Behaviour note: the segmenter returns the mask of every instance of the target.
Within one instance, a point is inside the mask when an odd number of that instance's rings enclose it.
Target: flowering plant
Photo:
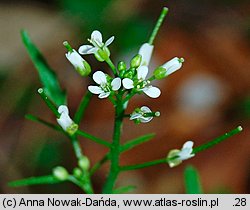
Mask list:
[[[102,35],[98,30],[93,31],[89,40],[90,45],[83,45],[79,47],[78,51],[72,48],[67,41],[63,43],[67,50],[66,57],[78,73],[83,77],[89,76],[95,84],[89,85],[87,93],[83,98],[73,118],[70,116],[69,107],[67,106],[65,93],[60,86],[55,73],[50,69],[40,53],[30,39],[27,33],[23,31],[22,34],[23,41],[38,71],[44,88],[38,88],[38,93],[55,116],[55,119],[59,125],[52,124],[38,117],[31,115],[27,115],[28,119],[41,123],[65,134],[70,140],[78,160],[78,164],[71,173],[61,166],[55,167],[50,175],[38,177],[33,177],[22,180],[14,181],[9,184],[12,186],[16,186],[40,184],[52,184],[62,182],[69,181],[80,187],[86,193],[94,193],[91,179],[93,174],[106,162],[110,160],[110,168],[106,180],[102,189],[102,193],[112,193],[127,192],[130,187],[120,188],[116,188],[115,184],[119,174],[124,171],[140,169],[158,164],[167,164],[171,167],[175,167],[184,161],[193,157],[199,152],[212,147],[233,135],[239,133],[242,129],[240,126],[233,130],[203,145],[193,148],[194,141],[187,141],[180,150],[176,149],[170,150],[166,156],[160,159],[133,165],[120,165],[119,159],[122,153],[150,140],[154,135],[150,134],[138,137],[121,145],[121,135],[123,120],[127,117],[136,124],[147,123],[160,115],[160,111],[153,111],[147,106],[136,107],[132,113],[125,113],[130,100],[137,95],[142,93],[153,99],[158,98],[161,93],[160,89],[151,84],[156,80],[160,80],[166,78],[181,68],[185,59],[176,57],[168,61],[154,70],[152,75],[149,75],[149,65],[154,47],[154,40],[168,11],[168,8],[163,8],[151,35],[148,42],[142,44],[136,55],[131,59],[129,68],[122,60],[115,66],[110,57],[111,55],[109,48],[110,44],[114,41],[114,36],[111,37],[104,43]],[[90,101],[94,93],[102,100],[108,100],[112,103],[115,110],[114,128],[112,141],[108,141],[83,131],[79,128],[79,124]],[[80,136],[107,147],[109,151],[99,162],[92,164],[81,148],[78,138]],[[100,70],[92,72],[91,65],[80,55],[86,55],[93,54],[98,61],[107,63],[111,71],[109,74]]]

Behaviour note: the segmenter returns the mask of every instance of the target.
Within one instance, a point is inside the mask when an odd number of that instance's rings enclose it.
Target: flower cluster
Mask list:
[[[152,81],[165,78],[181,68],[184,61],[183,58],[174,57],[169,61],[158,67],[153,71],[153,75],[148,78],[149,66],[154,47],[152,44],[144,43],[140,48],[137,55],[136,55],[131,59],[129,68],[128,69],[124,61],[119,61],[117,68],[113,68],[114,77],[111,76],[99,70],[94,72],[91,79],[98,85],[89,85],[88,90],[93,94],[97,94],[99,99],[108,98],[111,100],[120,93],[125,94],[124,99],[125,103],[132,95],[143,93],[152,98],[157,98],[161,95],[161,90],[151,84]],[[110,64],[110,53],[108,46],[114,41],[114,36],[110,37],[104,44],[102,34],[96,30],[92,32],[90,40],[88,39],[91,45],[81,45],[78,51],[72,49],[68,42],[63,42],[69,52],[65,54],[67,58],[75,68],[82,76],[86,76],[91,73],[91,69],[89,65],[80,55],[94,54],[97,60],[102,62],[105,61]],[[192,150],[193,142],[189,141],[184,144],[182,150],[171,150],[167,157],[167,161],[171,167],[179,165],[182,161],[193,157]],[[135,109],[129,116],[129,119],[133,121],[137,124],[150,122],[155,117],[160,116],[160,111],[152,112],[149,107],[143,106]],[[65,131],[73,133],[76,131],[71,127],[76,128],[76,126],[69,116],[67,106],[60,106],[58,112],[62,115],[57,121]]]

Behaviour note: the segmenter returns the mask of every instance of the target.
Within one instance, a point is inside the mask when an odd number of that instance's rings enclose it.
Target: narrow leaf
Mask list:
[[[35,177],[31,177],[26,179],[18,180],[10,182],[7,184],[11,187],[18,187],[32,185],[50,184],[54,184],[62,182],[61,181],[57,179],[53,176],[52,175],[48,175],[48,176]]]
[[[120,150],[122,151],[120,152],[123,152],[131,149],[134,148],[134,147],[146,142],[152,139],[155,135],[156,134],[150,133],[152,134],[147,134],[134,139],[129,141],[123,145],[122,145]]]
[[[202,187],[200,182],[200,178],[198,172],[195,168],[191,166],[187,166],[185,169],[184,173],[185,185],[186,193],[189,194],[202,194]]]
[[[66,103],[66,95],[64,91],[63,92],[61,88],[56,75],[55,73],[49,66],[45,59],[35,45],[34,45],[26,31],[21,31],[21,34],[22,40],[27,50],[30,57],[38,72],[41,82],[43,85],[46,93],[53,101],[57,106],[61,105]]]

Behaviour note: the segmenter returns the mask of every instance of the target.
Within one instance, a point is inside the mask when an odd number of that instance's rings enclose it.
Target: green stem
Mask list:
[[[38,91],[39,94],[44,101],[51,110],[55,115],[58,119],[60,116],[60,115],[57,110],[57,108],[54,104],[49,98],[46,94],[43,88],[39,88]]]
[[[81,147],[78,140],[76,136],[72,136],[71,138],[70,136],[71,141],[75,154],[77,158],[78,159],[79,159],[83,156],[82,152]]]
[[[117,76],[117,73],[115,65],[113,63],[109,57],[107,60],[105,60],[107,64],[108,64],[112,71],[115,76]]]
[[[107,179],[104,185],[103,192],[103,193],[108,194],[112,193],[114,185],[119,173],[120,169],[119,163],[120,149],[120,140],[122,124],[124,112],[123,105],[121,102],[122,99],[119,96],[118,100],[118,104],[115,109],[115,122],[114,127],[113,140],[110,151],[110,156],[111,164],[109,174]]]
[[[26,114],[25,117],[26,119],[36,122],[40,123],[53,129],[61,132],[65,132],[63,130],[60,126],[56,125],[55,125],[44,120],[36,116],[30,114]]]
[[[162,10],[162,11],[153,30],[148,42],[149,44],[153,45],[154,40],[162,24],[165,17],[168,12],[168,8],[164,7]]]
[[[240,126],[238,126],[238,127],[223,135],[219,137],[218,137],[211,141],[195,148],[193,149],[193,153],[196,154],[199,152],[203,151],[212,147],[217,144],[218,144],[232,136],[237,134],[243,130],[244,129]]]
[[[99,138],[87,133],[80,130],[79,129],[76,133],[77,135],[82,136],[99,144],[101,144],[109,148],[111,145],[110,143],[104,140]]]
[[[166,158],[162,158],[162,159],[155,160],[139,164],[132,165],[126,166],[121,167],[120,170],[123,171],[134,170],[143,168],[153,166],[159,164],[166,163]]]
[[[93,94],[88,91],[87,92],[82,99],[78,108],[75,114],[74,118],[74,122],[77,124],[79,124],[84,115],[85,111],[88,106]]]
[[[238,126],[238,127],[231,131],[209,142],[197,147],[193,149],[193,153],[196,154],[207,149],[208,149],[221,142],[236,134],[237,134],[243,130],[241,126]],[[177,157],[168,158],[164,158],[147,162],[139,164],[124,166],[120,167],[120,171],[134,170],[143,168],[148,167],[159,164],[166,163],[171,160],[173,160],[179,156],[175,156]]]

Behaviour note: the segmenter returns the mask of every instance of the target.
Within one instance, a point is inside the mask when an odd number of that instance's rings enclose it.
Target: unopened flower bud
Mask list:
[[[82,156],[79,160],[78,163],[79,167],[83,170],[88,170],[90,165],[90,161],[89,160],[86,156]]]
[[[172,59],[161,66],[155,69],[153,73],[156,79],[162,79],[173,73],[178,70],[182,67],[182,62],[183,64],[184,60],[183,58],[178,58],[176,57]]]
[[[81,178],[82,176],[82,172],[80,168],[74,168],[73,171],[73,175],[77,178]]]
[[[133,69],[130,69],[126,71],[125,72],[123,76],[126,78],[133,79],[133,78],[135,74],[135,69],[131,68]]]
[[[126,66],[125,62],[121,61],[118,63],[118,69],[119,71],[123,71],[126,70]]]
[[[68,53],[64,54],[66,55],[66,57],[74,67],[78,73],[82,76],[87,76],[89,75],[91,71],[91,67],[90,66],[78,53],[78,52],[71,48],[71,47],[67,41],[66,41],[63,43],[66,48],[67,48],[68,52]]]
[[[57,120],[58,124],[62,127],[62,129],[68,133],[70,135],[74,135],[75,133],[78,129],[78,125],[70,118],[69,113],[68,107],[64,105],[60,105],[58,108],[58,112],[60,115],[60,116]]]
[[[131,68],[138,68],[140,65],[142,60],[142,56],[139,54],[137,54],[137,55],[133,57],[130,63]]]
[[[54,168],[53,171],[53,176],[57,179],[61,181],[63,181],[67,180],[69,175],[67,171],[64,167],[58,166]]]

